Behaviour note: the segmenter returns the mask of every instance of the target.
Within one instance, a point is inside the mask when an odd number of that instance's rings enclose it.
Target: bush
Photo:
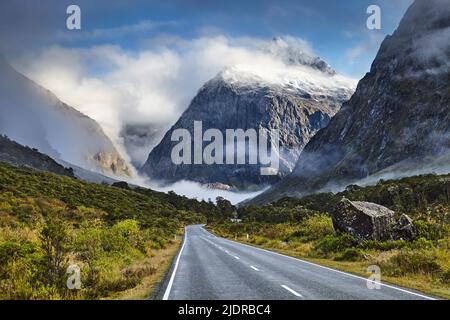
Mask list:
[[[36,245],[28,241],[7,241],[0,244],[0,267],[10,262],[24,257],[35,252],[37,250]]]
[[[349,234],[345,233],[339,235],[328,235],[318,242],[314,248],[314,250],[322,254],[326,255],[330,253],[340,252],[348,248],[356,247],[357,243],[356,239]]]
[[[361,242],[358,246],[359,248],[365,250],[372,250],[387,251],[395,249],[400,249],[405,247],[409,244],[407,242],[403,240],[389,241],[382,241],[369,240]]]
[[[299,230],[295,232],[290,235],[289,240],[293,238],[300,238],[301,240],[306,242],[316,240],[322,239],[326,236],[335,234],[331,218],[327,214],[322,214],[309,217],[300,223]]]
[[[343,253],[333,259],[336,261],[360,261],[364,259],[364,257],[362,251],[358,249],[354,248],[346,248]]]
[[[418,237],[421,237],[426,239],[435,241],[441,239],[445,238],[449,233],[448,227],[447,225],[435,222],[432,220],[426,220],[420,219],[413,222],[416,228]]]
[[[409,244],[409,248],[414,249],[430,249],[434,248],[434,246],[433,242],[422,237],[412,242],[408,243]]]
[[[41,247],[45,257],[45,268],[47,272],[45,281],[48,285],[57,287],[63,291],[66,289],[64,281],[68,260],[68,254],[69,230],[65,221],[52,215],[47,217],[46,221],[40,233]]]
[[[444,271],[441,277],[441,281],[446,284],[450,284],[450,268],[448,268],[448,269]]]
[[[437,261],[437,256],[432,252],[422,250],[418,251],[414,250],[404,250],[395,255],[389,259],[388,266],[388,270],[391,269],[391,272],[398,274],[403,274],[407,273],[416,274],[427,274],[434,275],[438,274],[442,272],[442,268]]]
[[[252,241],[251,242],[257,245],[262,245],[266,244],[269,240],[267,238],[259,236],[255,236],[256,237],[252,238]]]

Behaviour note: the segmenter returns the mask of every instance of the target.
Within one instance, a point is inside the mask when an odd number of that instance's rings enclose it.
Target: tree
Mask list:
[[[68,260],[67,255],[68,236],[67,227],[62,219],[52,216],[48,216],[40,235],[41,245],[45,254],[45,258],[47,274],[47,281],[49,285],[53,285],[61,288],[64,284],[64,279]]]
[[[231,203],[231,202],[219,196],[219,197],[216,198],[216,203],[222,217],[225,218],[229,218],[233,217],[233,213],[235,212],[235,208]]]

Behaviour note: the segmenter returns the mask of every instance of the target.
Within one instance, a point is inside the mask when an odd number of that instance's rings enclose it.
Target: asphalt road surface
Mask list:
[[[312,299],[361,299],[389,300],[432,299],[426,295],[406,289],[381,283],[380,289],[368,289],[366,278],[353,275],[287,256],[217,237],[208,232],[201,225],[186,226],[184,242],[176,258],[168,276],[163,292],[163,299],[188,300],[192,299],[207,300],[288,300],[297,299],[301,300]]]

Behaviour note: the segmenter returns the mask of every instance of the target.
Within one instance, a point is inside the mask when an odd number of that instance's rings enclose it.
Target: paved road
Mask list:
[[[208,232],[200,225],[186,227],[184,243],[173,265],[167,285],[164,291],[164,299],[186,300],[193,299],[210,300],[208,299],[220,300],[224,299],[235,300],[269,299],[274,300],[297,299],[407,299],[431,299],[419,293],[397,287],[382,284],[380,289],[368,289],[366,279],[290,257],[217,237]]]

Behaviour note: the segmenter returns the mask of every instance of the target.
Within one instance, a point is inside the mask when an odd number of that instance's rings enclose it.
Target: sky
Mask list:
[[[270,69],[270,65],[278,66],[280,62],[261,57],[259,49],[273,37],[284,37],[304,51],[317,55],[331,65],[338,73],[357,81],[368,71],[384,37],[394,31],[412,0],[271,0],[232,1],[228,0],[167,0],[163,1],[125,0],[108,1],[102,0],[0,0],[0,54],[4,55],[16,69],[54,93],[61,100],[96,120],[126,159],[141,165],[160,138],[180,116],[202,85],[226,67],[240,64],[250,68]],[[66,30],[67,6],[77,4],[81,10],[81,30]],[[369,30],[366,26],[368,6],[374,4],[381,7],[381,30]],[[129,125],[149,134],[135,145],[128,145],[124,129]]]
[[[207,35],[226,35],[232,37],[247,37],[266,38],[287,35],[301,38],[311,43],[316,52],[339,72],[359,78],[367,72],[381,40],[395,29],[407,7],[411,4],[412,0],[348,0],[344,1],[324,0],[300,0],[278,1],[258,0],[254,1],[190,0],[146,1],[142,0],[126,1],[89,1],[42,0],[38,1],[16,0],[2,0],[0,6],[0,36],[8,42],[1,44],[3,50],[11,53],[18,48],[22,50],[27,46],[36,47],[54,44],[70,47],[87,47],[102,44],[111,44],[118,45],[125,49],[136,49],[147,46],[151,38],[177,37],[191,39]],[[82,31],[67,31],[65,27],[66,9],[69,4],[78,4],[82,11]],[[379,32],[366,29],[367,7],[372,4],[378,4],[382,11],[382,28]]]

